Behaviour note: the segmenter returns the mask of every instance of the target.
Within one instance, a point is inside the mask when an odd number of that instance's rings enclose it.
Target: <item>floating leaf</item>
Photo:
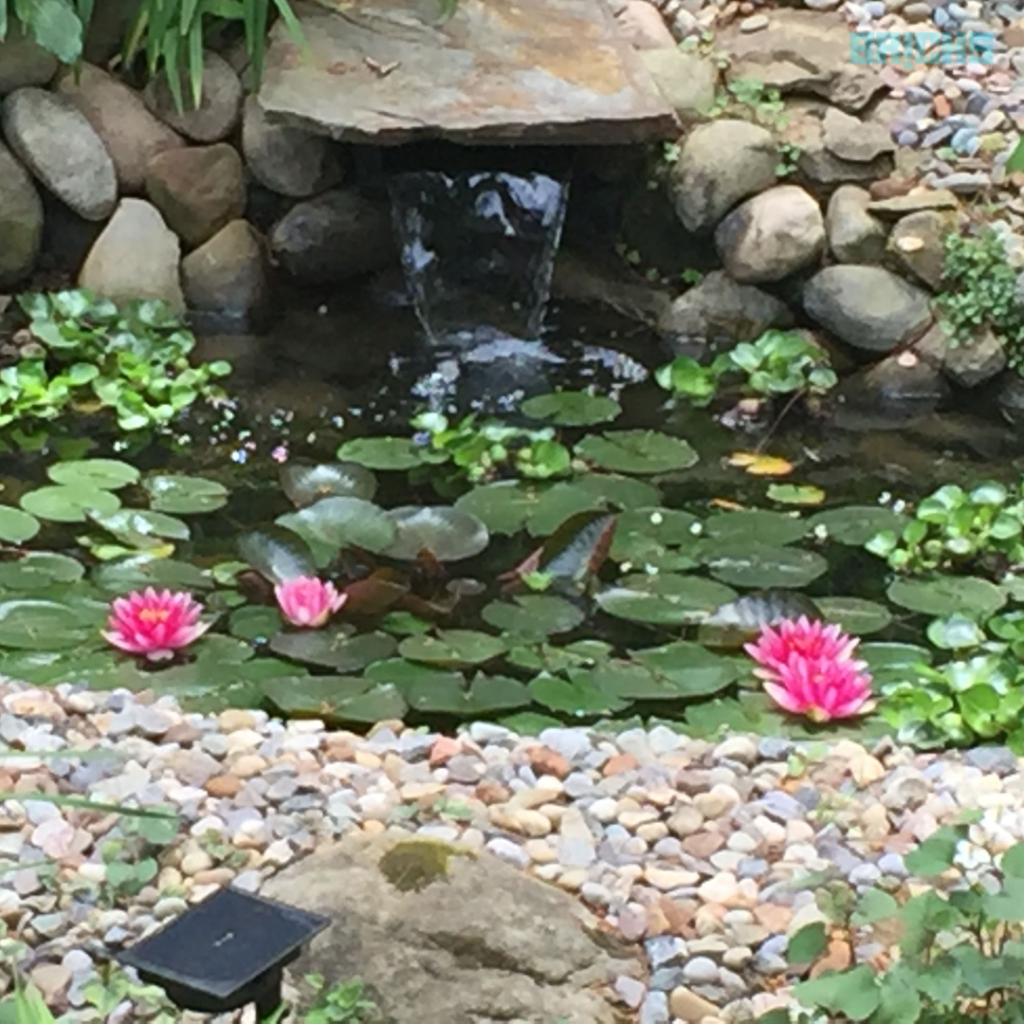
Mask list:
[[[425,449],[417,445],[410,438],[390,437],[352,439],[342,444],[337,451],[337,457],[343,461],[348,461],[373,470],[408,470],[420,465],[425,461]]]
[[[221,508],[226,504],[229,496],[227,488],[219,482],[199,477],[182,475],[156,475],[147,478],[143,485],[150,497],[150,503],[153,510],[175,514],[194,514],[211,512]]]
[[[930,664],[932,660],[932,652],[926,648],[916,645],[901,643],[872,642],[860,645],[857,649],[857,657],[867,662],[869,667],[873,671],[884,669],[907,669],[922,664]]]
[[[1006,595],[999,587],[987,580],[975,577],[945,576],[931,579],[895,579],[887,590],[887,596],[894,604],[912,611],[943,618],[959,613],[974,617],[983,618],[996,613],[1006,602]]]
[[[630,652],[632,659],[671,685],[675,697],[688,698],[711,695],[724,689],[735,681],[739,672],[734,662],[709,651],[699,644],[682,641],[667,645]]]
[[[147,587],[194,590],[206,590],[212,587],[212,580],[199,568],[189,563],[140,554],[118,561],[96,566],[91,573],[91,578],[99,588],[113,594],[122,594]]]
[[[778,484],[771,484],[767,490],[767,495],[770,500],[783,504],[802,506],[815,506],[820,504],[826,499],[826,492],[820,488],[812,485]]]
[[[541,546],[519,565],[498,579],[503,580],[526,580],[531,574],[542,573],[551,587],[579,591],[594,577],[608,556],[616,525],[616,517],[598,512],[586,511],[571,517],[549,536]]]
[[[905,517],[889,509],[876,506],[846,506],[817,513],[807,523],[808,530],[815,534],[822,532],[837,542],[853,546],[862,546],[878,533],[886,531],[901,532],[906,521]]]
[[[297,534],[305,540],[315,552],[319,547],[334,554],[346,547],[357,547],[373,553],[383,553],[396,539],[396,528],[390,517],[382,509],[368,501],[352,497],[327,497],[296,512],[277,517],[277,524]]]
[[[727,461],[730,466],[743,469],[749,474],[759,476],[785,476],[793,471],[793,464],[784,458],[760,453],[738,452],[731,455]]]
[[[39,521],[32,515],[20,509],[0,504],[0,542],[15,544],[20,544],[31,539],[36,536],[41,528]]]
[[[254,606],[243,606],[232,612],[227,623],[232,635],[246,641],[266,640],[275,635],[281,628],[281,615],[277,608]]]
[[[663,547],[690,546],[694,544],[700,532],[699,518],[688,512],[672,509],[656,507],[650,507],[625,511],[618,516],[617,538],[613,550],[618,546],[618,538],[635,534],[642,534]]]
[[[737,543],[723,543],[715,542],[705,550],[703,561],[715,578],[735,586],[758,588],[801,588],[828,571],[828,562],[818,553],[787,547],[777,547],[757,542]]]
[[[281,486],[289,500],[300,509],[328,497],[348,497],[371,501],[377,489],[377,480],[369,470],[359,464],[350,462],[309,465],[290,463],[282,467],[280,473]]]
[[[184,521],[161,512],[132,509],[122,509],[107,515],[96,513],[89,515],[93,522],[125,542],[138,547],[143,545],[147,539],[157,538],[179,540],[187,540],[190,536],[189,527]]]
[[[603,611],[618,618],[654,625],[675,626],[699,622],[712,611],[737,596],[732,589],[720,583],[699,577],[668,574],[627,576],[616,586],[606,589],[596,596],[596,601]]]
[[[54,483],[71,486],[102,490],[115,490],[138,482],[140,475],[138,469],[128,463],[109,459],[86,459],[62,462],[49,467],[47,474]]]
[[[532,419],[548,421],[557,425],[568,426],[588,426],[613,420],[621,414],[622,409],[618,402],[611,398],[577,391],[560,391],[534,397],[522,403],[520,408],[522,413]]]
[[[376,683],[372,680],[338,676],[306,676],[295,678],[276,679],[264,685],[264,694],[283,713],[290,716],[305,716],[319,718],[331,724],[346,723],[372,724],[380,721],[402,719],[407,709],[404,700],[395,686]]]
[[[58,522],[84,522],[90,513],[111,514],[120,508],[120,499],[110,491],[78,486],[55,485],[42,487],[24,494],[19,501],[23,510],[38,518]]]
[[[43,651],[79,647],[92,639],[100,640],[93,624],[85,624],[70,606],[49,600],[26,599],[0,601],[0,647]]]
[[[411,709],[427,713],[458,715],[464,717],[478,717],[504,710],[510,710],[528,705],[531,701],[530,692],[522,682],[504,676],[488,676],[481,673],[467,686],[460,680],[449,679],[441,683],[425,680],[417,681],[400,688]]]
[[[410,692],[423,692],[431,688],[452,692],[453,688],[462,689],[465,681],[461,673],[406,660],[402,658],[392,658],[376,662],[367,668],[364,674],[369,679],[394,685],[403,694]]]
[[[535,537],[543,537],[553,533],[570,517],[588,511],[595,512],[604,511],[607,507],[606,503],[601,497],[582,488],[577,487],[575,483],[558,483],[545,489],[540,495],[527,524],[528,533]]]
[[[659,490],[649,482],[611,473],[585,472],[576,475],[572,481],[573,486],[588,493],[612,506],[622,509],[632,509],[655,506],[660,500]]]
[[[785,619],[796,619],[802,616],[812,619],[820,619],[822,615],[815,601],[800,593],[786,590],[769,590],[744,595],[718,608],[701,623],[698,633],[699,643],[722,647],[737,647],[758,633],[765,625],[773,625]]]
[[[455,508],[440,506],[405,506],[390,510],[386,514],[396,529],[394,540],[382,553],[388,557],[404,561],[415,561],[424,550],[443,563],[457,561],[475,556],[484,550],[490,541],[486,526],[473,515]]]
[[[562,598],[553,595],[534,594],[518,596],[514,601],[496,601],[489,604],[482,611],[483,620],[495,628],[515,634],[520,637],[542,639],[547,636],[570,631],[580,625],[584,619],[584,614],[577,606]]]
[[[553,711],[576,716],[589,716],[614,713],[627,707],[630,702],[600,689],[594,681],[585,676],[572,681],[542,673],[529,683],[529,692],[534,701]]]
[[[472,630],[453,629],[439,632],[437,636],[410,636],[399,645],[399,654],[409,660],[450,667],[472,666],[486,662],[505,653],[507,646],[501,639],[492,635]]]
[[[59,553],[43,552],[30,552],[17,560],[0,562],[0,587],[9,590],[35,590],[44,588],[56,583],[71,583],[83,578],[85,571],[83,565],[75,559]]]
[[[252,568],[274,584],[296,578],[316,576],[316,566],[312,555],[305,541],[294,533],[280,527],[271,527],[246,533],[239,538],[238,549],[241,556]]]
[[[654,431],[631,430],[605,432],[602,436],[592,435],[585,438],[576,446],[576,455],[606,469],[627,474],[650,474],[663,473],[689,468],[698,461],[698,455],[686,441]]]
[[[705,521],[703,533],[706,537],[725,542],[747,543],[755,542],[767,545],[787,545],[800,539],[805,535],[806,525],[802,519],[781,512],[758,510],[742,510],[714,514]]]
[[[382,633],[369,633],[352,636],[347,630],[320,629],[289,632],[279,632],[271,638],[269,645],[271,650],[280,656],[304,663],[332,669],[338,673],[352,673],[361,671],[368,666],[393,656],[398,645],[392,636]]]
[[[459,498],[454,509],[476,516],[492,533],[511,535],[523,528],[539,502],[544,488],[515,481],[502,481],[476,487],[471,491]]]
[[[888,608],[875,602],[855,597],[824,597],[817,599],[817,604],[823,617],[828,621],[839,624],[845,632],[855,635],[866,635],[881,631],[892,623],[892,615]]]

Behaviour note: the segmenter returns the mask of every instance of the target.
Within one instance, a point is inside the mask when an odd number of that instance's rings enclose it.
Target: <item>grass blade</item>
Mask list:
[[[71,795],[51,794],[33,792],[29,793],[19,793],[8,791],[0,791],[0,804],[10,801],[23,802],[35,801],[52,804],[56,806],[95,811],[102,813],[113,813],[130,817],[178,820],[178,814],[172,810],[155,808],[133,808]]]

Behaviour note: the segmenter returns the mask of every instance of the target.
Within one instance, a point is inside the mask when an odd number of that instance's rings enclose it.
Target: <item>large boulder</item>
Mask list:
[[[204,244],[186,257],[181,264],[182,283],[187,304],[192,309],[246,322],[256,319],[264,309],[268,298],[268,289],[263,240],[247,221],[239,219],[231,222]]]
[[[674,351],[693,354],[705,346],[728,347],[739,341],[752,341],[769,328],[790,326],[793,321],[791,313],[782,301],[751,285],[736,283],[725,271],[715,271],[706,275],[699,283],[677,298],[659,320],[658,328]]]
[[[0,143],[0,261],[0,289],[16,284],[31,272],[39,252],[43,230],[44,216],[43,205],[31,177],[9,150]]]
[[[6,38],[0,42],[0,98],[18,89],[26,87],[47,85],[57,72],[59,65],[57,58],[24,34],[18,25],[10,25]]]
[[[816,262],[824,248],[825,238],[824,220],[817,202],[806,190],[794,185],[781,185],[770,189],[746,201],[730,213],[719,225],[715,234],[716,247],[727,271],[735,281],[752,284],[776,282]]]
[[[397,260],[389,207],[385,204],[373,202],[350,190],[333,190],[313,199],[298,203],[271,229],[269,240],[272,254],[279,264],[300,282],[310,284],[328,284],[379,270]]]
[[[79,274],[78,285],[118,302],[125,302],[137,299],[161,299],[178,312],[184,312],[185,304],[179,277],[180,244],[178,238],[166,225],[157,209],[145,200],[126,198],[120,202],[114,214],[91,249]]]
[[[211,146],[168,150],[155,157],[148,165],[146,175],[146,191],[150,200],[159,210],[170,227],[191,247],[200,246],[232,221],[245,215],[246,191],[242,161],[236,150],[225,142]]]
[[[113,163],[102,141],[85,117],[70,100],[38,88],[22,88],[8,95],[2,104],[2,128],[9,145],[22,162],[45,187],[85,220],[95,221],[107,219],[117,203],[117,178]]]
[[[844,185],[835,190],[829,201],[826,217],[826,224],[829,247],[835,260],[840,263],[864,264],[868,265],[881,262],[885,253],[887,233],[884,224],[868,212],[867,207],[871,201],[870,194],[864,189],[854,185]]]
[[[648,49],[643,51],[640,56],[649,73],[680,119],[685,122],[706,116],[715,102],[719,73],[712,61],[697,54],[683,52],[675,47],[671,49]]]
[[[122,193],[139,193],[143,190],[146,167],[153,157],[166,150],[183,147],[185,142],[178,134],[151,114],[138,94],[117,78],[90,64],[84,63],[77,68],[68,70],[59,77],[56,87],[58,92],[68,97],[87,119],[104,144],[113,162]]]
[[[488,1021],[570,1022],[574,1024],[624,1024],[633,1017],[615,1009],[601,991],[619,976],[640,974],[636,960],[607,934],[599,935],[599,922],[573,897],[518,870],[491,855],[436,840],[391,833],[375,838],[354,833],[287,868],[263,886],[263,895],[329,917],[331,922],[296,963],[295,974],[321,973],[329,979],[359,978],[390,1024],[470,1024]]]
[[[184,109],[179,111],[165,75],[161,74],[147,85],[144,94],[145,103],[155,115],[187,138],[200,143],[213,143],[223,140],[234,130],[240,119],[243,99],[243,90],[239,77],[227,62],[215,53],[208,51],[204,54],[201,103],[197,109],[191,102],[191,83],[186,72],[182,72],[181,87],[185,98]]]
[[[889,250],[898,266],[936,292],[942,284],[945,255],[945,237],[956,228],[956,216],[952,211],[922,210],[903,217],[893,227],[889,240]]]
[[[616,12],[616,19],[623,35],[639,50],[667,49],[675,49],[676,41],[660,10],[647,0],[627,0],[622,9]]]
[[[822,269],[804,286],[802,298],[805,311],[815,322],[841,340],[854,347],[865,351],[886,353],[921,334],[931,320],[928,294],[890,271],[878,267],[854,265],[839,265]]]
[[[741,120],[723,119],[699,126],[687,135],[671,177],[676,212],[689,231],[710,232],[732,207],[744,199],[775,184],[778,153],[771,135],[766,129]]]
[[[343,175],[343,165],[338,146],[326,138],[270,121],[254,96],[246,100],[243,114],[242,145],[247,167],[256,181],[275,193],[295,198],[306,198],[320,193],[338,184]]]
[[[968,341],[954,342],[941,322],[935,323],[913,347],[916,354],[933,366],[943,371],[952,382],[962,387],[975,387],[997,376],[1007,366],[1007,357],[1003,344],[990,328],[984,328]]]

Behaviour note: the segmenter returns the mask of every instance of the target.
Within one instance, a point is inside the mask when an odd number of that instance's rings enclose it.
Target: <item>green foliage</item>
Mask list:
[[[947,890],[929,889],[914,895],[874,888],[858,893],[844,881],[832,883],[818,890],[818,904],[839,937],[855,949],[877,942],[886,950],[899,935],[899,953],[883,971],[860,963],[840,972],[831,971],[795,985],[794,994],[804,1012],[792,1017],[787,1010],[775,1010],[761,1017],[761,1024],[796,1021],[811,1024],[824,1012],[835,1022],[865,1021],[869,1024],[955,1024],[984,1019],[989,1024],[1020,1024],[1024,1009],[1024,844],[1017,844],[1002,854],[1000,866],[987,871],[984,878],[965,872],[955,864],[959,844],[968,837],[966,825],[943,827],[906,858],[906,867],[913,875],[952,878]],[[790,961],[802,967],[818,959],[827,949],[826,927],[819,923],[807,925],[789,940]]]
[[[713,117],[725,116],[738,117],[753,121],[769,129],[782,130],[788,122],[788,116],[779,90],[766,86],[760,79],[736,79],[728,84],[724,92],[719,93],[709,113]]]
[[[1016,494],[998,482],[985,482],[968,491],[957,485],[944,485],[917,504],[914,516],[899,532],[888,530],[877,533],[864,545],[868,551],[886,560],[896,572],[913,573],[961,568],[974,562],[995,556],[1005,568],[1024,563],[1024,481]]]
[[[161,851],[172,843],[178,834],[179,824],[177,817],[154,818],[127,817],[118,826],[118,836],[103,843],[99,851],[107,868],[102,892],[110,905],[128,901],[154,880],[159,872],[158,858]]]
[[[84,33],[88,23],[96,0],[0,0],[0,40],[4,39],[12,23],[16,22],[42,47],[52,53],[65,63],[74,63],[81,57]]]
[[[212,381],[231,372],[230,364],[218,362],[192,367],[187,358],[194,345],[194,337],[164,303],[154,301],[133,303],[120,308],[83,290],[46,294],[29,294],[18,300],[29,321],[28,329],[36,342],[23,346],[21,360],[0,370],[0,427],[12,426],[26,432],[38,428],[39,421],[51,421],[69,413],[113,411],[120,429],[127,432],[165,429],[177,415],[199,400],[223,399],[224,391]]]
[[[777,147],[779,155],[779,161],[775,169],[778,177],[783,178],[794,174],[798,168],[798,163],[803,151],[801,147],[795,144],[787,142],[778,142]]]
[[[684,396],[697,406],[707,405],[716,397],[723,382],[730,377],[741,377],[740,389],[745,392],[766,397],[800,394],[821,396],[837,384],[836,375],[828,365],[826,354],[822,349],[796,332],[776,330],[768,330],[752,343],[744,342],[721,354],[707,367],[689,357],[681,356],[656,371],[656,380],[661,387],[679,396]]]
[[[943,324],[955,344],[968,344],[979,330],[989,326],[1006,348],[1009,365],[1019,372],[1024,368],[1024,312],[1016,291],[1017,271],[1008,263],[1004,245],[999,235],[989,227],[972,236],[951,232],[945,239],[945,258],[943,276],[943,290],[935,299],[941,314]]]
[[[313,1006],[303,1015],[303,1024],[367,1024],[380,1018],[377,1004],[366,996],[363,984],[359,979],[338,983],[326,988],[325,979],[319,975],[307,975],[304,981],[318,993]]]

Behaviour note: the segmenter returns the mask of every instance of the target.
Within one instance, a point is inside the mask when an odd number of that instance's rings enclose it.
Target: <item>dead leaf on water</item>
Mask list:
[[[759,476],[785,476],[793,471],[793,464],[784,458],[767,454],[744,452],[736,452],[731,455],[727,461],[730,466],[743,469],[749,474]]]

